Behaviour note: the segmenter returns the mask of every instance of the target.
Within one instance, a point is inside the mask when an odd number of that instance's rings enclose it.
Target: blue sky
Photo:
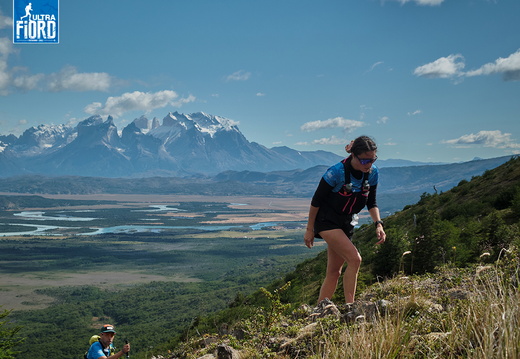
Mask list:
[[[379,145],[379,157],[442,162],[468,161],[475,157],[488,158],[520,153],[520,0],[313,0],[124,0],[60,1],[59,24],[59,44],[13,44],[13,0],[0,0],[0,134],[20,134],[32,125],[76,123],[94,114],[112,115],[119,130],[141,115],[162,118],[170,112],[192,113],[201,111],[234,120],[247,139],[269,147],[284,145],[299,150],[325,150],[344,155],[344,144],[362,134],[373,136]]]

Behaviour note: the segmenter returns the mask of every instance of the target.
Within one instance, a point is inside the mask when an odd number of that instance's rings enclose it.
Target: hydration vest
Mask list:
[[[369,173],[363,172],[363,176],[361,182],[361,191],[357,192],[353,192],[353,185],[350,178],[350,163],[346,163],[348,158],[342,161],[344,167],[345,177],[344,184],[338,192],[330,192],[329,197],[329,202],[334,210],[337,214],[349,215],[359,213],[366,205],[370,191],[370,185],[368,181]]]

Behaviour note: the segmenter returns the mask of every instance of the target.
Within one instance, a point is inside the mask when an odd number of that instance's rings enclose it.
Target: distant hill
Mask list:
[[[426,162],[414,161],[399,159],[388,159],[386,160],[379,160],[378,159],[377,164],[379,168],[388,167],[401,167],[418,166],[435,165],[439,165],[446,164],[448,163],[436,162]],[[476,158],[473,160],[477,160]]]
[[[150,194],[195,194],[212,196],[243,195],[291,197],[304,197],[311,198],[321,177],[328,167],[323,165],[301,170],[262,172],[252,171],[225,171],[214,176],[198,177],[166,177],[118,178],[63,176],[56,177],[46,176],[23,176],[0,178],[0,192],[42,194],[95,194],[99,193]],[[378,204],[383,213],[389,214],[401,209],[406,205],[416,203],[420,198],[421,194],[445,191],[455,186],[462,180],[469,180],[508,161],[512,156],[505,156],[496,158],[451,164],[401,167],[384,167],[380,169],[380,183],[378,191]]]
[[[0,198],[0,210],[8,210],[24,208],[49,208],[61,206],[85,205],[106,204],[110,201],[88,200],[73,200],[55,199],[51,199],[36,195],[2,195]]]

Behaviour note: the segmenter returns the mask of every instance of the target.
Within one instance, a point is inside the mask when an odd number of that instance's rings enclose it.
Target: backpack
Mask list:
[[[89,343],[89,347],[85,353],[84,355],[84,359],[88,359],[87,355],[90,348],[96,341],[99,341],[100,337],[99,335],[94,335],[90,338]],[[109,355],[113,355],[115,352],[115,348],[112,343],[110,346],[110,350]]]

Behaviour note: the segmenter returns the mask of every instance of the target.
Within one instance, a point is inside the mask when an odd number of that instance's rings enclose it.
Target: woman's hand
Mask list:
[[[305,244],[308,248],[312,248],[314,243],[314,231],[311,229],[307,229],[304,235],[304,242]]]
[[[377,225],[376,228],[376,235],[378,240],[380,240],[375,244],[381,244],[385,242],[386,238],[386,234],[382,225]]]

